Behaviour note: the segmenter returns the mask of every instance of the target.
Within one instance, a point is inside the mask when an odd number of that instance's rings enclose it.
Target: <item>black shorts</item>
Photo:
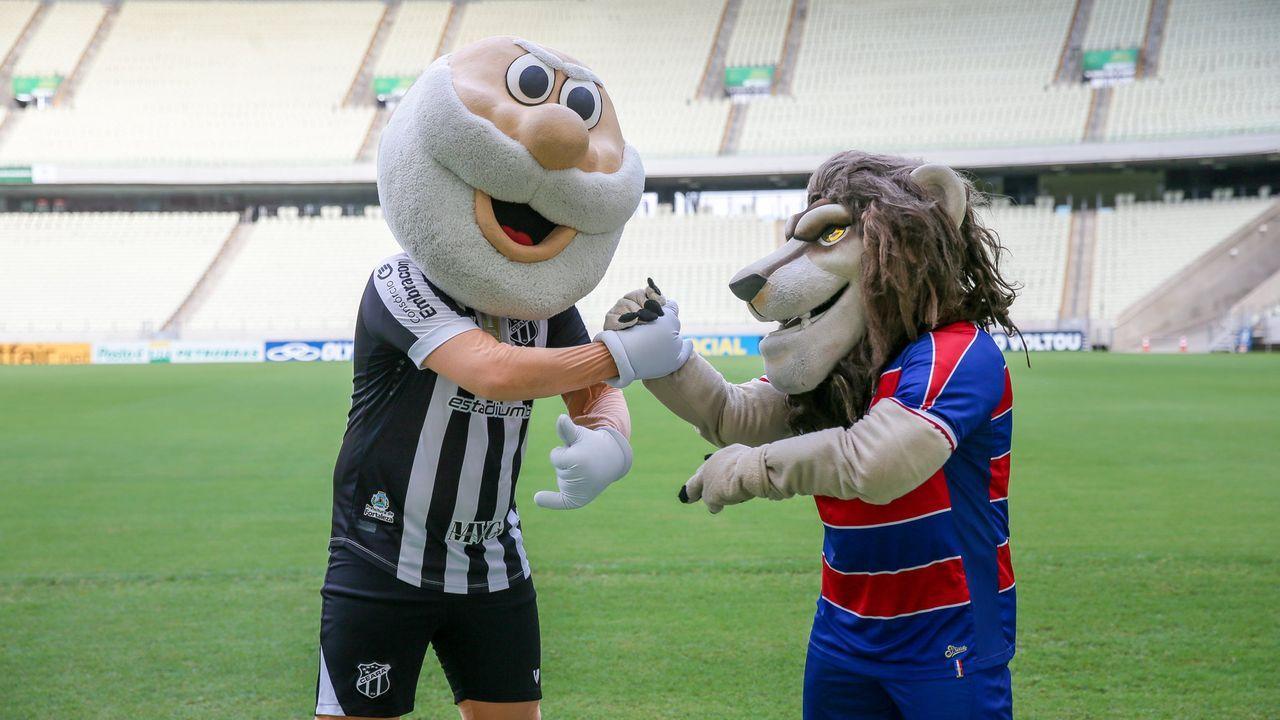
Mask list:
[[[391,717],[407,714],[413,709],[417,682],[428,643],[434,648],[457,702],[472,700],[491,702],[518,702],[540,700],[540,639],[535,589],[531,580],[522,581],[503,591],[480,594],[451,594],[408,585],[342,547],[333,548],[322,594],[321,649],[316,714]]]

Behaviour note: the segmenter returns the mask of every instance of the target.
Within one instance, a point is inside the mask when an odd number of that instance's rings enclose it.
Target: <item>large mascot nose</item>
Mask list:
[[[527,115],[521,126],[520,140],[543,167],[549,170],[562,170],[581,164],[588,150],[590,137],[581,116],[569,108],[558,104],[545,104],[526,108]]]

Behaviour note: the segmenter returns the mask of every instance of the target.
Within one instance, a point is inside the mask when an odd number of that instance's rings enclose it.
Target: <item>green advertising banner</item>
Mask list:
[[[0,166],[0,184],[32,184],[32,168],[29,166]]]
[[[416,76],[375,76],[373,83],[375,97],[384,100],[388,98],[403,96],[416,80]]]
[[[63,75],[36,75],[14,76],[12,80],[12,91],[14,97],[42,94],[47,95],[53,95],[63,80]]]
[[[1085,51],[1083,58],[1083,74],[1086,81],[1094,85],[1104,85],[1130,81],[1135,77],[1139,54],[1139,48],[1127,48],[1123,49]]]
[[[771,89],[775,72],[775,65],[757,65],[753,66],[729,66],[725,68],[725,91],[730,94],[749,93],[768,93]]]

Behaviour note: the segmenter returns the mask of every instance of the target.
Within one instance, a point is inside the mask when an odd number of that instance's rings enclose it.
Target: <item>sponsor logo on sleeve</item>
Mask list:
[[[406,320],[414,324],[420,323],[438,313],[429,302],[418,285],[418,280],[415,276],[415,268],[406,258],[397,261],[394,278],[390,274],[385,278],[379,276],[391,301],[401,312]]]
[[[385,263],[379,267],[376,272],[376,276],[380,281],[387,278],[393,273],[393,269],[390,263]]]

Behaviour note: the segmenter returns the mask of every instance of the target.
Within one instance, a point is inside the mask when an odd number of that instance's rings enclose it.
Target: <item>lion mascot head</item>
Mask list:
[[[791,426],[799,433],[851,424],[868,410],[880,371],[904,346],[936,326],[964,320],[1016,331],[1008,315],[1017,288],[1002,277],[997,266],[1003,249],[995,233],[983,225],[974,211],[975,192],[970,183],[946,166],[919,164],[903,158],[852,151],[831,156],[809,179],[807,208],[790,219],[785,226],[786,242],[776,251],[740,270],[729,286],[758,319],[780,324],[760,342],[768,380],[789,396]]]

